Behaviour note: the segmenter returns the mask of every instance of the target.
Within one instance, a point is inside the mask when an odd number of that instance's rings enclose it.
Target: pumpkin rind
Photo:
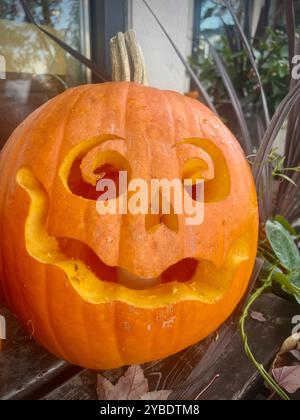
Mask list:
[[[238,143],[221,121],[199,102],[173,92],[166,92],[132,83],[121,82],[86,86],[69,90],[46,104],[29,117],[12,135],[1,154],[0,167],[0,231],[1,243],[0,266],[0,296],[40,343],[55,354],[75,364],[94,369],[104,369],[153,360],[170,355],[200,340],[216,329],[232,312],[245,292],[252,271],[256,253],[258,224],[256,195],[251,173]],[[201,156],[211,155],[215,163],[214,173],[207,171],[209,180],[213,175],[218,182],[211,185],[205,205],[205,220],[201,226],[185,226],[184,215],[178,215],[178,231],[173,231],[162,225],[150,234],[145,228],[145,215],[121,215],[98,216],[94,201],[75,196],[64,184],[61,169],[71,151],[89,140],[103,135],[117,137],[100,146],[104,150],[114,148],[124,155],[131,167],[132,177],[145,179],[182,177],[183,155],[197,157],[202,145],[205,149]],[[29,254],[24,232],[31,204],[30,196],[17,180],[20,168],[29,168],[43,188],[48,198],[48,211],[45,228],[51,237],[78,240],[90,247],[106,265],[121,267],[141,277],[155,277],[172,265],[185,258],[194,258],[205,261],[219,269],[225,266],[231,247],[241,241],[243,250],[236,247],[236,264],[225,292],[215,298],[181,296],[169,302],[162,297],[175,285],[167,285],[162,288],[139,292],[124,289],[122,297],[94,302],[83,296],[63,270],[54,264],[39,262]],[[133,297],[140,294],[146,296],[144,301]],[[153,305],[149,301],[150,294],[154,294]]]

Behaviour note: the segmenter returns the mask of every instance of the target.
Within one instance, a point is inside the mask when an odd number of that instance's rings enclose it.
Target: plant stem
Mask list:
[[[273,270],[267,279],[264,283],[262,287],[257,290],[249,299],[246,305],[240,320],[240,330],[244,345],[247,356],[256,368],[262,377],[271,388],[275,392],[284,400],[291,400],[288,396],[284,391],[269,374],[265,369],[264,366],[259,363],[255,358],[249,346],[248,342],[248,338],[245,329],[245,324],[247,317],[248,319],[250,309],[258,297],[260,297],[263,292],[272,285],[272,280]]]

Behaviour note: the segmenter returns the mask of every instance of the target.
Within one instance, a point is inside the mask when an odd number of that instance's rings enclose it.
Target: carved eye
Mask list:
[[[192,158],[187,160],[184,164],[182,171],[182,181],[191,180],[193,184],[190,186],[184,185],[185,189],[194,201],[200,201],[201,198],[199,194],[199,190],[197,188],[197,183],[200,181],[204,181],[213,178],[214,174],[213,167],[210,168],[207,162],[202,159],[198,158]]]
[[[213,203],[222,201],[230,194],[231,182],[229,169],[225,158],[222,152],[214,143],[209,140],[200,138],[189,138],[179,143],[179,147],[193,147],[189,152],[192,153],[198,149],[205,153],[207,158],[195,157],[188,158],[187,155],[183,164],[182,175],[182,180],[187,179],[192,179],[194,186],[186,189],[194,200],[198,200],[195,187],[196,181],[200,179],[204,180],[204,203]]]
[[[116,196],[111,198],[116,198],[125,193],[130,179],[131,169],[127,160],[119,152],[112,150],[108,150],[96,154],[91,152],[81,159],[75,159],[71,168],[68,180],[68,185],[73,194],[92,200],[96,200],[101,197],[101,193],[97,187],[98,180],[111,180],[115,185]],[[126,185],[119,185],[120,172],[127,172],[127,181]],[[103,194],[106,191],[102,191]]]

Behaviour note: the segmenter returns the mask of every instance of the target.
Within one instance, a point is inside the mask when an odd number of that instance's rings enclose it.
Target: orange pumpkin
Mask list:
[[[70,89],[38,109],[15,130],[1,154],[0,167],[0,209],[1,213],[0,294],[2,299],[38,342],[59,357],[88,368],[104,369],[153,360],[168,356],[202,339],[215,330],[234,310],[247,288],[256,255],[258,222],[256,195],[250,170],[237,141],[219,119],[198,101],[173,92],[167,92],[133,83],[114,82]],[[198,171],[192,164],[196,161],[202,165],[201,174],[205,181],[205,217],[202,225],[186,226],[185,215],[98,215],[95,204],[95,183],[98,178],[96,169],[101,167],[101,174],[113,179],[119,170],[129,170],[131,178],[142,178],[148,182],[152,178],[182,179]],[[140,290],[130,286],[131,282],[141,284]],[[160,283],[151,285],[152,280],[160,278]]]

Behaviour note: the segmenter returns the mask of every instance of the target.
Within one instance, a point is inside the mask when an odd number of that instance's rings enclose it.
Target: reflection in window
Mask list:
[[[0,148],[7,139],[12,130],[28,115],[41,104],[60,93],[68,87],[87,82],[87,74],[85,68],[36,27],[27,21],[23,8],[18,0],[0,0],[0,54],[4,56],[6,61],[6,80],[0,80]],[[81,0],[27,0],[28,5],[37,23],[83,54],[89,55],[83,46],[88,44],[82,35],[88,33],[82,25],[86,20],[83,15],[88,13],[87,1]]]

